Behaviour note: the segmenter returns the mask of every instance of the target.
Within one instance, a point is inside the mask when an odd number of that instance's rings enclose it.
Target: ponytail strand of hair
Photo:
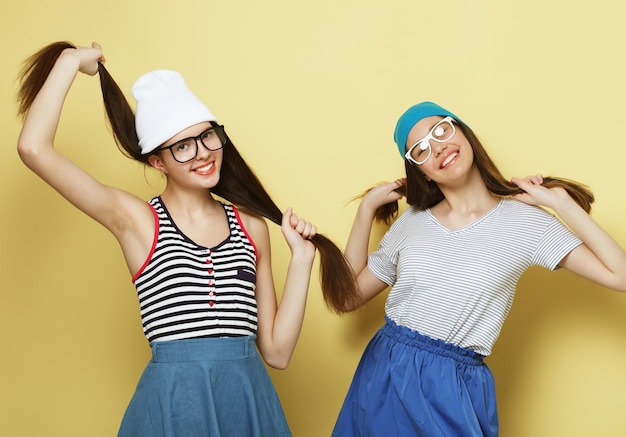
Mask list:
[[[23,118],[30,108],[37,95],[43,86],[47,78],[59,57],[63,51],[69,48],[76,48],[72,43],[65,41],[61,41],[52,43],[44,47],[28,58],[23,63],[18,78],[20,85],[17,93],[18,111],[18,115]]]
[[[216,186],[212,189],[213,193],[236,205],[241,206],[256,214],[264,217],[279,225],[281,224],[282,212],[270,197],[261,182],[248,165],[225,133],[224,156],[221,172],[222,176]],[[328,238],[322,234],[317,234],[310,239],[320,253],[320,280],[324,302],[331,311],[342,314],[352,308],[357,300],[357,290],[353,271],[340,249]]]

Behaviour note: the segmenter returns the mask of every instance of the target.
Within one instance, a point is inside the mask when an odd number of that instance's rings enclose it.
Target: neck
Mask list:
[[[480,213],[487,209],[491,208],[497,203],[498,199],[495,195],[488,190],[478,171],[471,172],[465,180],[458,184],[446,186],[438,185],[444,196],[444,200],[440,203],[445,203],[450,211],[455,211],[459,213],[463,213],[470,214],[474,212]]]
[[[212,195],[208,189],[195,190],[191,191],[174,190],[167,187],[160,196],[170,212],[175,211],[181,214],[192,215],[197,212],[204,212],[221,208],[217,200]]]

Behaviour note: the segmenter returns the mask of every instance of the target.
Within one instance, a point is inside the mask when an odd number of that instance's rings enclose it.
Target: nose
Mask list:
[[[198,139],[195,140],[196,144],[196,150],[197,148],[196,155],[196,159],[203,159],[207,156],[208,156],[210,152],[208,148]]]
[[[431,147],[435,156],[439,156],[442,153],[447,149],[447,144],[433,141],[431,143]]]

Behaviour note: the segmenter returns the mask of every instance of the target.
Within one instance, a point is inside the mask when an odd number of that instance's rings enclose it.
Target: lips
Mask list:
[[[458,151],[454,151],[445,156],[443,160],[440,165],[440,168],[444,168],[450,164],[458,157],[459,153]]]
[[[444,167],[452,161],[458,155],[457,153],[453,153],[449,155],[448,155],[445,160],[441,163],[441,167]]]
[[[208,175],[214,172],[215,170],[215,164],[214,162],[210,162],[205,165],[202,166],[194,169],[193,171],[198,174],[203,175]]]

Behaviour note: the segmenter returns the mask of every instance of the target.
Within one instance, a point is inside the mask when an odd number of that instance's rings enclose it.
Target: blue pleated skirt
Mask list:
[[[498,433],[498,423],[493,376],[480,354],[421,334],[408,328],[398,325],[386,317],[386,323],[377,333],[367,347],[356,371],[333,431],[332,437],[393,437],[397,436],[408,437],[496,437]]]
[[[152,358],[142,375],[122,421],[118,437],[180,437],[184,436],[241,437],[291,436],[279,399],[263,363],[255,347],[255,336],[228,338],[210,338],[152,342]]]

